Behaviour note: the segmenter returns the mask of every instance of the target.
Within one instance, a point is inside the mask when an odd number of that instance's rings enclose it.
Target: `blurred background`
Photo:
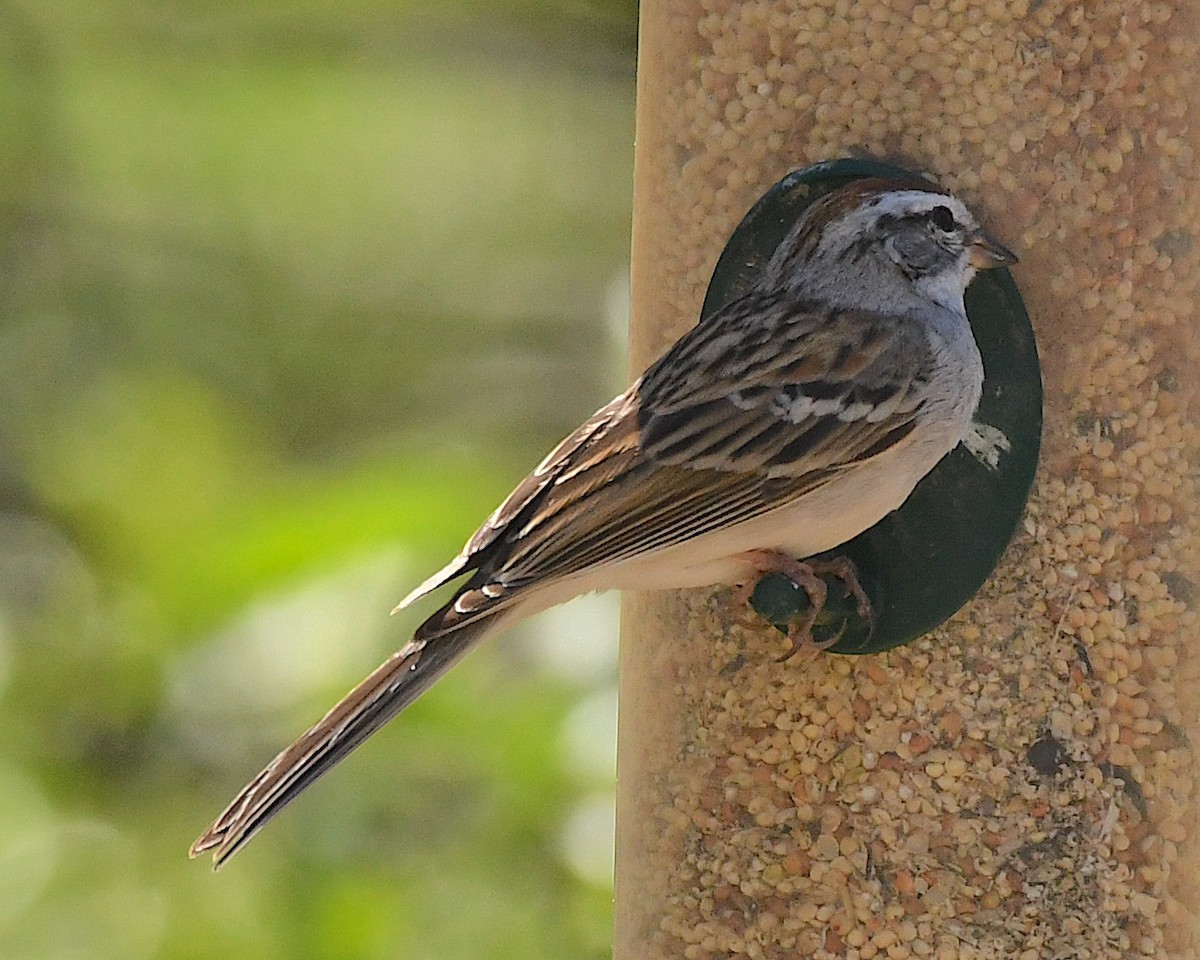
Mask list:
[[[188,844],[253,773],[398,645],[433,604],[389,618],[391,605],[445,560],[557,439],[623,386],[637,0],[0,0],[0,957],[28,960],[179,958],[598,958],[610,955],[616,597],[588,598],[545,616],[471,656],[429,695],[291,807],[219,874],[185,858]]]

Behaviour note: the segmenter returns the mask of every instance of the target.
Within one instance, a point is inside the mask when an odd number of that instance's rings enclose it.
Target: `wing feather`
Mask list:
[[[541,585],[696,538],[770,512],[909,438],[915,427],[932,363],[928,339],[917,323],[864,311],[847,311],[834,315],[777,295],[750,295],[734,302],[687,334],[636,384],[598,412],[554,450],[473,536],[458,558],[439,577],[474,571],[432,632],[457,628],[465,619],[489,615],[515,601],[528,586]]]
[[[567,465],[573,465],[574,473],[582,473],[614,452],[611,444],[603,448],[603,453],[588,456],[587,450],[598,434],[603,434],[615,422],[619,421],[630,402],[631,389],[600,409],[554,448],[534,471],[525,478],[472,536],[455,559],[417,586],[398,604],[393,612],[400,610],[461,575],[478,569],[487,555],[488,549],[544,492],[548,486],[557,481]],[[595,477],[592,482],[602,482],[601,477]]]

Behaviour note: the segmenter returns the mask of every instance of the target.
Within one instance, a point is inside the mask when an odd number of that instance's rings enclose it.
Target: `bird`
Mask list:
[[[792,576],[818,602],[824,588],[804,559],[840,546],[900,506],[921,478],[967,436],[982,390],[984,367],[965,312],[963,293],[977,271],[1014,263],[1017,256],[986,232],[960,199],[924,181],[869,177],[835,189],[807,205],[748,290],[684,333],[640,378],[560,442],[483,523],[453,560],[406,595],[397,610],[462,577],[451,598],[417,628],[410,639],[250,781],[189,849],[192,858],[211,850],[215,869],[247,843],[281,809],[413,701],[482,640],[529,616],[587,592],[614,589],[655,590],[747,583],[773,569]],[[846,587],[867,603],[849,572]]]

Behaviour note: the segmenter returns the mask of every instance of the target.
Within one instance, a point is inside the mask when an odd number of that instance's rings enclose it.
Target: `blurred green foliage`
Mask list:
[[[421,614],[386,617],[391,604],[444,560],[550,445],[623,385],[621,309],[629,233],[635,0],[37,0],[0,1],[0,957],[45,960],[85,958],[571,958],[608,956],[611,889],[603,873],[612,771],[612,603],[577,604],[472,656],[435,691],[296,804],[218,875],[184,857],[188,843],[256,769],[403,640]]]

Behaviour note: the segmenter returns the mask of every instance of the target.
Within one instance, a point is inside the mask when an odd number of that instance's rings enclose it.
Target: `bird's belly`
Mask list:
[[[841,477],[764,515],[615,565],[608,571],[611,587],[621,589],[674,589],[743,581],[751,567],[737,555],[754,550],[775,550],[800,559],[835,548],[863,532],[900,506],[927,470],[906,469],[905,464],[915,462],[911,455],[893,464]],[[938,455],[923,463],[937,463]]]

